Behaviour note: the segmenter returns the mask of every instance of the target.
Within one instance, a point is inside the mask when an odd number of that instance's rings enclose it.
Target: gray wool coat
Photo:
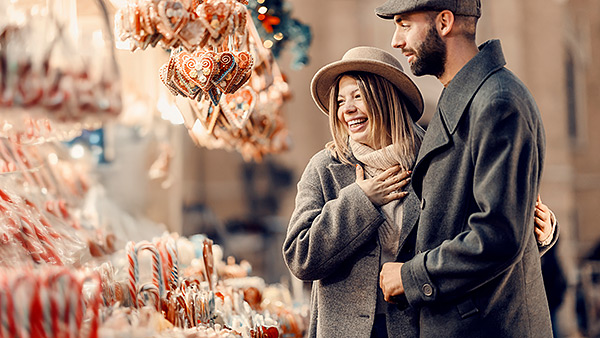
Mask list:
[[[550,318],[541,272],[539,255],[533,229],[534,207],[539,188],[545,150],[545,138],[540,114],[529,91],[511,72],[507,70],[499,41],[491,40],[482,45],[479,52],[454,78],[443,92],[422,144],[413,172],[412,185],[421,202],[421,211],[416,233],[416,255],[403,266],[401,273],[408,303],[419,312],[420,337],[552,337]]]
[[[311,312],[309,337],[370,337],[374,319],[379,279],[381,247],[378,240],[377,229],[385,220],[382,211],[375,207],[356,183],[355,166],[342,163],[333,157],[328,150],[322,150],[311,158],[298,184],[295,209],[291,217],[283,247],[284,260],[292,273],[301,280],[313,282],[311,298]],[[390,337],[415,336],[417,327],[414,309],[386,303],[388,307],[388,329]],[[419,211],[416,195],[410,194],[403,200],[403,224],[416,223]],[[413,257],[412,245],[402,245],[411,241],[411,226],[401,230],[399,257]]]

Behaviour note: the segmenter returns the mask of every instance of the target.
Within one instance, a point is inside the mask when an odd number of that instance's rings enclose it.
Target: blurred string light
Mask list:
[[[310,27],[291,17],[291,5],[284,0],[250,0],[247,6],[251,13],[264,46],[272,51],[274,57],[278,58],[282,50],[289,44],[291,45],[292,61],[291,67],[295,69],[300,69],[309,63],[308,50],[312,41],[312,37]]]
[[[83,145],[79,143],[75,143],[71,148],[70,150],[70,154],[72,158],[77,159],[81,159],[85,155],[86,151]]]

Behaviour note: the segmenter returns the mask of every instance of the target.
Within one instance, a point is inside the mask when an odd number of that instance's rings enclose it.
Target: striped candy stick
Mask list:
[[[84,276],[81,282],[81,286],[82,285],[87,282],[93,282],[96,284],[96,288],[90,298],[86,303],[85,314],[86,318],[91,315],[89,327],[86,328],[89,330],[87,336],[91,338],[98,338],[99,316],[99,310],[100,304],[102,300],[102,280],[99,272],[95,271]],[[84,336],[80,332],[79,336]]]
[[[71,287],[67,291],[65,297],[71,301],[68,314],[70,318],[69,321],[69,336],[74,337],[79,337],[83,320],[84,309],[83,290],[83,281],[77,276],[71,273],[70,276],[70,281]]]
[[[160,254],[155,245],[147,241],[140,241],[135,247],[136,253],[138,256],[141,251],[147,250],[152,253],[152,282],[158,289],[160,298],[162,298],[165,293],[164,281],[162,277],[162,262]],[[159,306],[160,308],[160,301]]]
[[[155,241],[154,242],[160,254],[162,263],[162,270],[163,280],[166,281],[165,286],[166,291],[172,290],[170,279],[170,274],[172,262],[169,258],[167,251],[165,242],[162,237]]]
[[[24,287],[28,290],[31,290],[33,282],[33,278],[29,269],[18,272],[15,278],[10,282],[9,290],[11,290],[11,304],[13,316],[13,320],[9,331],[10,337],[30,337],[31,330],[29,318],[30,300],[27,296],[24,302],[21,298],[17,303],[15,297],[19,295],[19,288]]]
[[[179,267],[178,262],[178,254],[177,247],[175,241],[172,237],[169,237],[166,244],[167,253],[169,258],[170,268],[171,269],[169,281],[173,286],[173,288],[179,288],[180,282],[178,271]]]
[[[126,245],[126,252],[128,264],[128,277],[127,284],[132,307],[137,307],[137,293],[136,286],[138,281],[138,277],[139,273],[137,255],[135,242],[129,241]]]
[[[154,304],[157,311],[159,312],[161,311],[160,304],[160,299],[159,290],[157,286],[151,283],[146,283],[142,285],[141,285],[138,290],[139,297],[138,298],[139,303],[138,306],[141,307],[148,304],[144,304],[146,299],[144,295],[147,293],[153,294],[151,295],[154,296]]]
[[[44,309],[42,305],[41,297],[40,293],[42,292],[43,284],[41,282],[42,278],[39,274],[32,277],[33,291],[31,301],[29,304],[29,326],[31,330],[31,337],[35,337],[44,338],[48,337],[46,330],[44,328]]]
[[[62,268],[52,272],[47,277],[46,283],[50,291],[48,295],[50,304],[51,322],[50,328],[56,337],[62,337],[66,336],[68,331],[69,315],[68,309],[70,305],[66,298],[67,290],[69,290],[71,286],[71,272],[66,268]]]

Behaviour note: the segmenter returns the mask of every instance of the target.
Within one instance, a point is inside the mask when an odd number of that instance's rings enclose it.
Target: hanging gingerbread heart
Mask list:
[[[223,96],[220,103],[222,111],[232,125],[239,129],[243,128],[248,120],[254,109],[256,101],[256,94],[252,88],[248,86],[246,86],[232,94],[227,94]]]
[[[175,57],[177,69],[187,81],[194,85],[199,87],[201,84],[199,78],[199,74],[201,74],[199,60],[190,53],[186,51],[182,51]]]
[[[236,53],[236,61],[238,69],[235,77],[231,79],[231,85],[227,89],[226,93],[234,93],[240,88],[247,82],[251,75],[253,63],[253,57],[249,52],[245,51],[240,52]]]
[[[228,92],[228,88],[231,87],[232,80],[235,76],[238,70],[236,59],[233,53],[229,51],[223,52],[217,54],[218,61],[219,67],[218,66],[219,71],[213,79],[213,84],[223,92]]]
[[[157,10],[159,20],[156,26],[158,31],[168,40],[173,39],[188,21],[189,14],[180,1],[162,0],[158,3]]]
[[[206,27],[206,44],[210,46],[217,47],[221,45],[228,36],[228,34],[233,28],[231,25],[233,20],[229,20],[232,6],[227,0],[206,0],[197,9],[198,20]]]
[[[200,68],[199,81],[200,86],[204,92],[208,92],[213,86],[212,79],[218,74],[219,70],[218,64],[216,58],[217,53],[210,51],[199,51],[194,53],[194,55],[199,61]]]

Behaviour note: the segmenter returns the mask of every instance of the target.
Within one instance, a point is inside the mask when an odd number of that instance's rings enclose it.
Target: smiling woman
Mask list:
[[[301,279],[314,281],[313,289],[320,297],[313,298],[310,337],[352,336],[357,337],[370,337],[373,330],[386,330],[385,322],[388,303],[384,301],[378,283],[380,265],[394,259],[408,233],[402,232],[402,220],[413,221],[418,214],[417,208],[403,208],[403,204],[411,198],[411,206],[417,206],[416,197],[408,195],[410,175],[424,132],[416,123],[422,114],[423,104],[420,92],[404,72],[398,60],[390,54],[378,48],[357,47],[348,51],[341,60],[325,66],[314,76],[311,87],[314,100],[324,113],[328,114],[333,141],[311,159],[299,183],[295,207],[284,244],[284,257],[292,273]],[[405,333],[416,325],[397,322]],[[404,316],[409,322],[412,316]]]

